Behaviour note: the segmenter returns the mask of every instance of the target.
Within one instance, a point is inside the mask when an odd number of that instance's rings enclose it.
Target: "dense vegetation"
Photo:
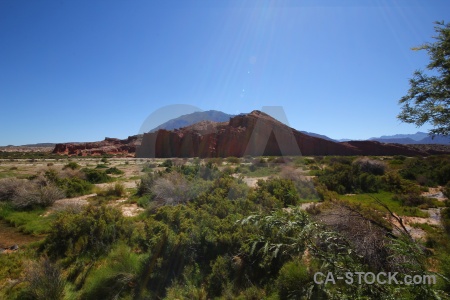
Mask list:
[[[53,213],[39,233],[46,235],[41,241],[18,252],[0,256],[4,271],[0,271],[0,297],[11,299],[394,299],[440,299],[450,292],[450,283],[444,278],[450,276],[450,208],[444,207],[447,203],[420,195],[430,187],[444,186],[444,193],[448,194],[450,158],[445,156],[422,158],[388,157],[245,158],[233,158],[205,160],[167,160],[147,165],[136,189],[129,192],[129,200],[146,209],[136,217],[125,217],[112,201],[128,193],[120,181],[106,189],[96,190],[97,196],[85,207],[70,207]],[[30,179],[3,179],[0,185],[0,218],[12,221],[20,214],[41,214],[50,203],[37,202],[26,208],[15,205],[21,185],[37,186],[37,190],[50,186],[70,197],[92,193],[94,184],[113,181],[112,175],[122,176],[121,168],[83,168],[75,163],[69,163],[61,170],[50,169]],[[338,276],[357,271],[372,272],[397,272],[402,275],[443,274],[436,285],[349,284],[339,281],[335,284],[316,284],[313,277],[316,272]],[[424,239],[415,242],[399,216],[427,216],[426,208],[441,208],[442,227],[425,224],[416,224],[427,234]],[[245,182],[255,174],[263,174],[253,188]],[[7,284],[7,278],[17,280],[15,285]],[[306,210],[301,208],[302,203],[309,203]]]

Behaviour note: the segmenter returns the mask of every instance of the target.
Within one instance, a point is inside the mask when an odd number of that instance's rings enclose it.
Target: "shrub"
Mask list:
[[[47,182],[44,178],[38,178],[34,180],[6,179],[0,181],[0,200],[4,200],[11,201],[12,206],[18,209],[26,209],[39,206],[42,207],[46,207],[52,205],[57,200],[65,197],[65,193],[51,182]]]
[[[308,287],[311,280],[306,267],[301,261],[297,260],[293,260],[284,264],[279,273],[276,283],[280,299],[301,299],[302,297],[306,297],[306,292]]]
[[[153,173],[149,173],[141,177],[141,179],[137,186],[137,195],[141,196],[149,194],[152,194],[152,188],[156,177]]]
[[[66,196],[70,198],[88,194],[92,191],[93,187],[91,183],[81,179],[74,177],[76,178],[67,178],[61,179],[57,181],[57,185],[65,192]]]
[[[215,158],[210,158],[207,160],[207,164],[215,165],[217,166],[221,166],[223,162],[223,159],[219,157],[213,157]]]
[[[81,296],[82,299],[122,299],[127,295],[132,295],[133,288],[137,285],[138,275],[140,274],[142,263],[140,257],[127,246],[123,244],[119,244],[104,260],[104,263],[97,269],[91,272],[86,279],[86,283]]]
[[[229,257],[218,256],[214,262],[211,262],[211,272],[208,277],[208,295],[213,296],[220,296],[226,287],[232,271],[231,265],[231,261]]]
[[[111,181],[111,177],[108,176],[105,171],[98,170],[94,169],[83,169],[83,171],[86,175],[86,178],[88,182],[96,184],[99,183],[104,183],[109,182]]]
[[[27,180],[23,179],[11,178],[6,178],[4,179],[0,179],[0,201],[7,201],[12,199],[16,192]]]
[[[413,191],[409,192],[404,194],[400,194],[394,195],[393,199],[400,202],[403,206],[412,206],[416,207],[420,205],[425,204],[427,201],[430,202],[432,201],[420,195],[421,194]]]
[[[148,195],[148,194],[141,197],[137,200],[137,205],[143,208],[147,208],[152,200],[152,199],[151,195]]]
[[[175,173],[170,173],[163,177],[156,179],[151,190],[154,195],[156,200],[165,203],[163,204],[175,205],[180,203],[184,203],[189,200],[189,183],[180,173],[174,172]]]
[[[365,157],[357,159],[353,162],[353,166],[360,170],[358,171],[364,172],[375,175],[384,175],[386,167],[385,163],[381,161],[372,159]]]
[[[29,283],[28,292],[32,299],[42,300],[55,299],[55,300],[64,298],[64,291],[65,283],[62,277],[61,271],[56,265],[52,264],[48,258],[41,258],[40,262],[34,262],[27,268],[25,281]]]
[[[233,156],[229,157],[227,157],[226,159],[226,163],[227,162],[231,164],[238,164],[242,161],[238,158]]]
[[[113,167],[108,169],[104,172],[107,174],[121,175],[125,173],[124,172],[116,167]]]
[[[442,209],[441,214],[441,222],[447,234],[450,235],[450,207],[445,207],[447,208]],[[447,205],[449,205],[448,199],[446,202]]]
[[[266,192],[277,199],[281,201],[285,207],[291,205],[297,204],[300,199],[295,187],[293,181],[286,179],[277,178],[273,178],[265,181],[261,180],[257,182],[258,187],[257,189],[257,193],[262,193]]]
[[[95,256],[107,252],[112,244],[120,238],[130,236],[126,222],[121,211],[114,207],[104,205],[98,206],[87,205],[80,213],[63,212],[58,215],[50,232],[45,241],[42,245],[48,254],[54,257],[66,256],[69,257],[77,257],[81,255],[91,255]]]
[[[97,195],[100,196],[107,197],[109,196],[122,197],[126,195],[125,185],[124,187],[123,183],[118,182],[113,185],[110,185],[103,189],[97,191]]]
[[[296,169],[292,167],[288,166],[283,166],[280,175],[282,178],[290,180],[294,183],[298,194],[301,199],[307,199],[314,200],[319,199],[316,189],[313,182],[303,175]]]
[[[172,160],[168,159],[166,159],[161,165],[161,167],[172,168],[173,164]]]
[[[50,185],[44,186],[40,188],[40,201],[39,205],[45,207],[53,205],[53,204],[56,200],[61,199],[65,197],[65,193],[60,189],[51,183]]]
[[[80,165],[78,163],[74,162],[70,162],[64,166],[63,169],[63,170],[68,169],[70,169],[75,170],[80,168]]]
[[[108,169],[108,166],[105,164],[97,164],[96,169]]]
[[[449,200],[450,198],[450,180],[443,189],[443,193]]]
[[[16,190],[14,195],[11,200],[12,205],[17,209],[25,209],[30,208],[37,205],[40,201],[39,189],[36,185],[29,181],[22,185]]]

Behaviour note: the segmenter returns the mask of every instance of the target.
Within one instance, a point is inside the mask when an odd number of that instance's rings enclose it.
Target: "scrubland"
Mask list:
[[[50,155],[16,156],[10,153],[0,163],[0,298],[11,299],[394,299],[445,299],[450,290],[450,211],[448,199],[450,192],[450,156],[410,157],[278,157],[138,159],[111,157],[61,157]],[[337,276],[359,271],[368,272],[398,272],[405,275],[437,275],[436,285],[354,284],[338,283],[322,285],[314,283],[314,274],[331,272]]]

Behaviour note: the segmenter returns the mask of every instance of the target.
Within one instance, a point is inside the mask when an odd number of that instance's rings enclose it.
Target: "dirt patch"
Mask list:
[[[441,226],[441,219],[440,214],[441,208],[431,208],[423,211],[428,213],[429,217],[425,218],[405,216],[401,216],[403,223],[411,236],[412,237],[417,240],[420,239],[425,239],[427,233],[423,229],[412,226],[414,224],[427,224],[433,226]],[[398,223],[395,220],[394,224],[400,227]]]
[[[117,207],[122,211],[123,216],[128,217],[132,217],[137,215],[143,211],[144,211],[144,209],[140,207],[135,203],[129,204],[127,204],[123,203],[127,201],[127,199],[119,199],[109,204],[109,205]]]
[[[136,188],[138,183],[137,179],[136,181],[125,181],[117,182],[117,183],[121,183],[126,188]],[[116,182],[112,183],[105,183],[95,184],[96,187],[101,188],[114,187],[114,186],[116,183]]]
[[[144,209],[140,207],[138,207],[138,205],[134,203],[135,204],[132,204],[122,205],[120,208],[122,212],[122,214],[126,217],[132,217],[137,215],[143,211],[144,211]]]
[[[322,204],[318,202],[306,202],[308,203],[304,203],[300,204],[300,208],[304,210],[306,210],[312,206],[315,205],[319,206],[320,205]]]
[[[43,237],[39,236],[35,236],[27,234],[21,232],[16,228],[11,226],[6,222],[0,219],[0,248],[6,248],[10,247],[14,245],[19,245],[19,247],[27,244],[41,240]]]
[[[422,193],[422,196],[429,198],[434,198],[440,201],[444,201],[447,200],[447,197],[445,197],[442,191],[442,187],[438,186],[440,187],[434,188],[429,188],[428,192],[426,192]]]
[[[247,184],[249,187],[254,188],[257,186],[257,181],[260,180],[266,180],[270,177],[269,176],[266,176],[262,177],[243,177],[243,182]],[[232,176],[236,178],[239,177],[239,174],[233,174]]]

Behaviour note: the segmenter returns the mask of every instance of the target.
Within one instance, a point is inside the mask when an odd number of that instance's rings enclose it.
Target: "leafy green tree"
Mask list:
[[[431,123],[434,128],[429,132],[433,135],[439,134],[446,135],[450,135],[450,50],[450,23],[440,22],[436,22],[435,30],[438,35],[433,37],[436,41],[433,43],[426,43],[412,50],[426,50],[430,58],[430,63],[426,66],[430,73],[429,75],[420,70],[415,71],[410,81],[410,88],[407,94],[400,99],[399,103],[403,105],[402,110],[398,117],[401,121],[421,126],[426,123]]]

